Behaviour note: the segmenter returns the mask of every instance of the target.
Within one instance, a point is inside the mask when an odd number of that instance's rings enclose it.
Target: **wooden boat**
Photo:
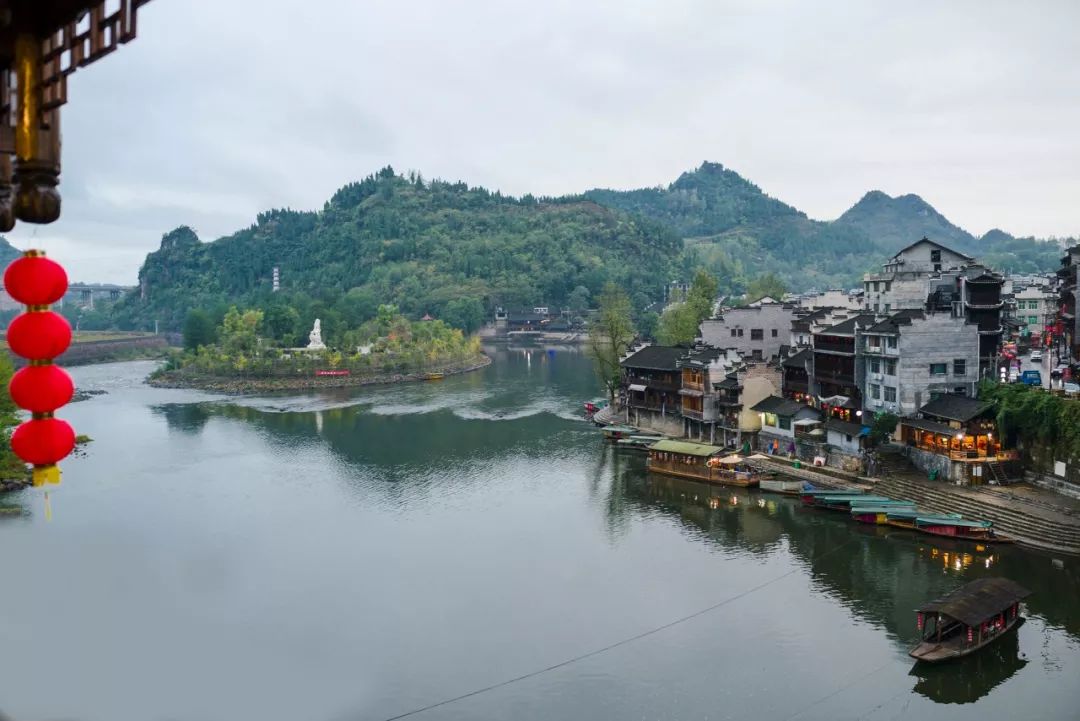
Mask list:
[[[917,611],[917,625],[920,632],[920,642],[908,652],[910,656],[922,662],[934,663],[968,655],[996,640],[1015,628],[1020,618],[1020,602],[1031,593],[1008,578],[981,578],[970,582],[940,599],[922,605]]]
[[[831,495],[819,495],[814,497],[813,507],[839,511],[849,512],[853,505],[897,505],[897,503],[886,497],[863,494],[833,494]]]
[[[804,491],[805,481],[781,477],[776,477],[770,478],[762,477],[759,484],[760,490],[789,495],[800,495]]]
[[[657,436],[646,436],[637,435],[618,439],[615,442],[619,448],[626,448],[634,450],[638,450],[647,451],[649,447],[657,442]]]
[[[996,533],[993,527],[993,523],[988,521],[919,516],[915,520],[914,529],[919,532],[931,535],[982,542],[990,542],[1009,543],[1014,539]]]
[[[609,425],[601,428],[601,432],[606,439],[614,442],[621,439],[628,438],[634,435],[640,435],[637,429],[629,426],[619,425]]]
[[[425,380],[441,380],[444,378],[444,374],[440,372],[429,372],[424,375]]]
[[[719,456],[724,450],[717,446],[686,441],[660,440],[649,447],[648,469],[654,472],[713,483],[744,487],[757,486],[762,475],[748,464],[745,459],[737,455]]]
[[[802,502],[807,505],[814,505],[815,499],[820,496],[833,495],[850,495],[855,496],[857,495],[866,496],[868,492],[860,490],[851,490],[823,489],[811,488],[800,491],[799,495]]]
[[[850,512],[853,519],[860,523],[876,525],[887,525],[887,512],[900,508],[909,508],[914,512],[914,505],[906,506],[872,504],[868,506],[852,506]]]
[[[952,513],[948,514],[935,514],[923,511],[916,508],[896,508],[887,510],[886,517],[886,524],[896,527],[911,530],[915,530],[915,522],[917,518],[957,520],[963,517],[959,514]]]

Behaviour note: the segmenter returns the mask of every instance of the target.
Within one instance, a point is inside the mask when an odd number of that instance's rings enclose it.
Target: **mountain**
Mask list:
[[[917,239],[927,237],[974,256],[996,269],[1014,272],[1043,272],[1055,269],[1060,254],[1056,242],[1016,237],[996,229],[979,238],[956,226],[916,194],[892,197],[880,191],[871,191],[834,222],[811,220],[804,213],[764,193],[755,185],[720,164],[705,162],[696,170],[684,173],[667,187],[622,191],[599,189],[588,191],[585,196],[605,206],[651,219],[670,227],[685,239],[686,250],[680,264],[684,271],[696,264],[708,267],[722,278],[737,279],[721,290],[737,291],[746,278],[769,272],[777,273],[792,290],[856,286],[862,273],[879,267],[882,261]]]
[[[4,268],[14,260],[22,255],[22,251],[13,247],[5,237],[0,236],[0,268]]]
[[[723,278],[736,279],[732,287],[720,289],[737,292],[748,277],[770,272],[780,275],[791,288],[849,286],[863,273],[879,263],[889,246],[874,239],[860,228],[813,220],[804,213],[768,195],[736,173],[717,163],[705,162],[698,169],[683,174],[667,188],[621,191],[597,189],[586,192],[585,197],[612,208],[649,218],[670,227],[685,238],[687,243],[683,266],[704,265]]]
[[[927,237],[964,253],[975,254],[979,252],[978,244],[974,236],[953,224],[919,196],[914,193],[893,198],[877,189],[868,193],[835,221],[832,225],[857,229],[886,248],[901,248],[920,238]]]
[[[323,319],[324,334],[333,334],[335,324],[356,325],[374,315],[377,303],[394,303],[409,316],[459,314],[466,305],[474,316],[500,305],[512,308],[562,304],[580,286],[597,295],[606,281],[615,281],[630,291],[638,308],[662,296],[683,243],[674,233],[649,220],[619,213],[580,196],[554,199],[512,198],[467,184],[405,178],[388,169],[339,189],[318,213],[278,210],[260,214],[253,226],[212,242],[202,242],[190,228],[178,228],[163,236],[159,250],[149,254],[139,273],[139,291],[121,300],[116,310],[119,321],[127,327],[144,327],[156,318],[166,328],[178,328],[190,308],[221,309],[232,303],[263,307],[287,304],[302,311],[296,330],[316,316]],[[280,268],[281,293],[271,293],[273,268]]]

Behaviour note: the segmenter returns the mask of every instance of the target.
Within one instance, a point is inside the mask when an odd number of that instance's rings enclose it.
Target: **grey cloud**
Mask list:
[[[300,5],[282,0],[158,1],[143,7],[138,40],[70,78],[70,102],[64,113],[64,218],[52,228],[21,228],[10,237],[17,245],[48,241],[81,279],[133,283],[139,263],[168,229],[185,222],[209,240],[250,224],[258,211],[272,207],[319,208],[334,190],[387,164],[514,193],[561,194],[601,186],[626,188],[663,184],[705,159],[722,162],[813,217],[834,218],[869,189],[921,194],[956,223],[976,233],[998,226],[1019,234],[1060,235],[1080,232],[1073,201],[1080,189],[1080,147],[1074,139],[1080,115],[1080,48],[1074,41],[1080,7],[1071,2],[1005,3],[798,2],[794,0],[630,2],[364,2],[325,0]]]

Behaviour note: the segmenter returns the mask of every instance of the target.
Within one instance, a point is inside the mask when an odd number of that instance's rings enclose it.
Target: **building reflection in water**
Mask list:
[[[815,589],[849,609],[853,615],[881,629],[891,639],[898,653],[905,653],[918,640],[914,608],[929,599],[940,597],[976,577],[1006,576],[1034,591],[1025,605],[1029,614],[1080,639],[1080,605],[1068,601],[1080,595],[1080,578],[1071,563],[1062,570],[1051,570],[1051,558],[1021,548],[936,539],[897,528],[854,523],[837,514],[802,507],[798,500],[752,490],[733,489],[647,473],[643,463],[630,462],[618,470],[623,476],[614,486],[630,496],[620,510],[633,513],[634,507],[662,512],[678,520],[699,539],[732,552],[761,557],[786,549],[805,569]],[[912,669],[916,692],[938,703],[970,703],[980,698],[1021,670],[1028,661],[1019,653],[1019,634],[1012,632],[980,652],[954,662]],[[839,553],[829,553],[842,544],[849,548]]]

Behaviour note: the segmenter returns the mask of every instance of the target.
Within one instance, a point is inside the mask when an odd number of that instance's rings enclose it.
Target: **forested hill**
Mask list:
[[[1059,254],[1057,244],[1030,238],[1017,238],[996,229],[978,239],[954,225],[916,194],[893,198],[879,191],[872,191],[834,222],[815,221],[796,209],[762,192],[758,187],[720,164],[706,162],[695,170],[683,174],[669,186],[627,191],[593,190],[584,194],[602,205],[646,217],[665,224],[687,239],[687,256],[683,265],[703,264],[724,277],[747,277],[770,271],[778,273],[792,289],[854,286],[863,272],[879,267],[882,260],[915,240],[926,236],[978,257],[995,268],[1021,273],[1055,269]]]
[[[20,256],[22,252],[11,245],[4,236],[0,236],[0,268],[4,268],[14,260]]]
[[[556,199],[512,198],[463,184],[402,177],[389,168],[339,190],[318,213],[277,210],[260,214],[253,226],[212,242],[201,242],[190,228],[181,227],[163,236],[160,249],[149,254],[139,274],[140,290],[120,302],[116,316],[123,325],[143,326],[157,318],[167,328],[178,328],[189,308],[220,308],[230,303],[261,306],[288,304],[301,311],[298,328],[317,313],[325,326],[357,324],[374,315],[378,303],[394,303],[407,315],[453,316],[457,326],[468,327],[496,306],[562,305],[572,292],[597,294],[608,279],[619,283],[631,291],[639,308],[661,296],[682,244],[677,235],[649,220],[618,213],[581,197]],[[282,293],[271,295],[272,268],[280,267]]]

